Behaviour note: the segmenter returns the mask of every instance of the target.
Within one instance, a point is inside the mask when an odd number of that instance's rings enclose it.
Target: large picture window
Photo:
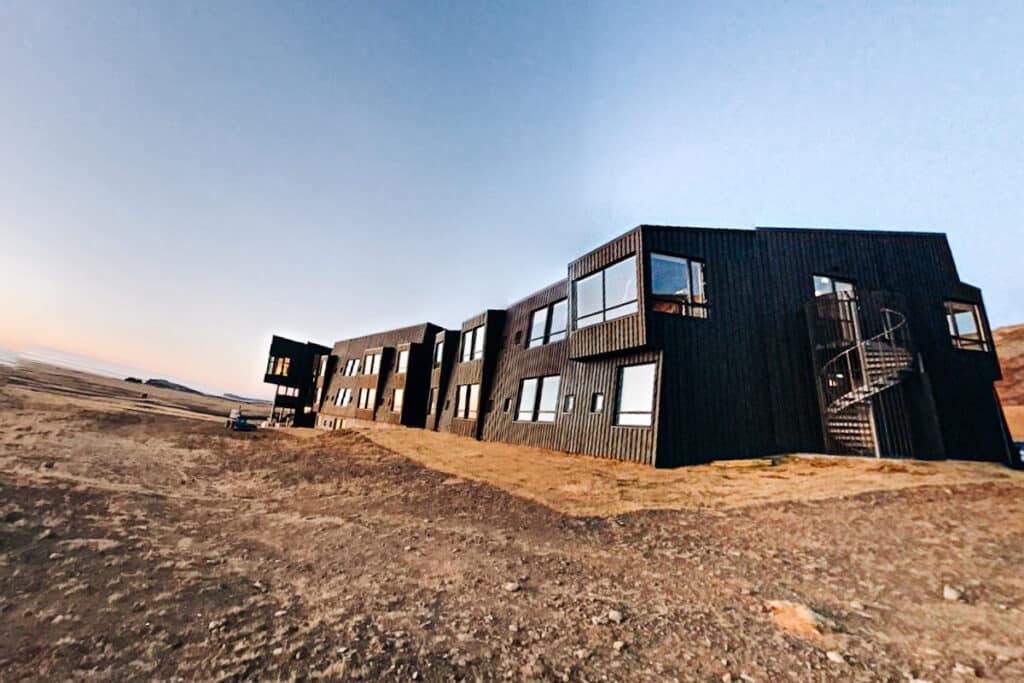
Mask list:
[[[983,351],[988,351],[988,344],[985,335],[980,310],[977,304],[952,301],[945,301],[945,307],[948,327],[952,342],[956,348]]]
[[[708,318],[704,265],[701,261],[658,253],[652,253],[650,261],[651,269],[653,309],[658,312],[670,313],[702,318]]]
[[[575,325],[577,329],[636,313],[638,309],[637,296],[637,279],[636,256],[618,262],[602,270],[574,282],[575,318]]]
[[[456,412],[455,417],[468,420],[475,420],[478,416],[479,398],[480,384],[474,384],[472,385],[461,385],[457,387],[456,404]]]
[[[524,379],[521,383],[519,401],[516,420],[530,422],[553,422],[557,411],[560,382],[560,375]]]
[[[566,339],[568,306],[567,299],[563,299],[548,306],[535,310],[531,315],[529,336],[526,343],[527,348],[533,347]]]
[[[482,358],[484,347],[484,337],[485,327],[481,325],[475,328],[465,331],[462,338],[462,348],[461,359],[463,362],[470,361]]]
[[[619,367],[618,386],[618,393],[615,416],[615,424],[623,426],[651,426],[653,421],[653,413],[656,371],[656,363],[648,363],[636,365]]]

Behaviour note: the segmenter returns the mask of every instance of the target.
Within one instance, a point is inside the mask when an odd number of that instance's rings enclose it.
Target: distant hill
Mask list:
[[[1018,405],[1024,405],[1024,324],[1004,327],[993,330],[993,336],[1004,379],[996,385],[1003,403]]]
[[[996,385],[1011,432],[1015,439],[1024,440],[1024,324],[993,329],[993,337],[1002,370],[1003,380]]]
[[[223,397],[229,400],[236,401],[241,403],[265,405],[269,405],[273,402],[271,401],[263,399],[248,398],[229,393],[224,393]]]
[[[154,387],[168,389],[193,394],[202,395],[202,392],[193,389],[186,386],[162,379],[149,379],[144,382],[144,384]]]

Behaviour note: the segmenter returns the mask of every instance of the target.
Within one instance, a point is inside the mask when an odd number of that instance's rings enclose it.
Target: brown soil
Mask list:
[[[742,680],[958,680],[968,668],[991,680],[1024,680],[1024,475],[984,464],[795,459],[773,468],[762,463],[661,472],[605,461],[422,435],[406,430],[315,434],[265,431],[232,435],[210,414],[197,419],[180,407],[138,406],[135,398],[116,398],[78,376],[71,396],[53,371],[44,379],[23,368],[0,391],[0,663],[4,680],[246,679],[479,680]],[[942,597],[947,584],[963,592],[959,601]]]

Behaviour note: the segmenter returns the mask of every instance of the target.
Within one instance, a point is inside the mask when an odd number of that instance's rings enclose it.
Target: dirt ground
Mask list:
[[[996,387],[1001,399],[1010,430],[1015,439],[1024,441],[1024,324],[999,328],[993,331],[993,337],[997,350],[1003,376],[1003,381],[997,383]]]
[[[664,472],[624,464],[396,430],[348,431],[297,435],[290,431],[226,432],[212,408],[194,414],[175,397],[143,403],[83,376],[19,368],[0,388],[0,666],[4,680],[246,679],[449,680],[947,681],[1024,679],[1024,474],[992,465],[794,458],[776,466],[714,466]]]

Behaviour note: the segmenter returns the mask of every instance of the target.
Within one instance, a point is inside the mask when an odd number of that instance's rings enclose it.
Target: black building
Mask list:
[[[447,431],[480,439],[532,445],[667,466],[790,452],[1007,461],[1010,457],[1009,433],[992,383],[1001,377],[980,290],[960,281],[945,235],[931,233],[763,228],[743,230],[641,226],[569,263],[567,277],[502,310],[487,309],[452,332],[430,323],[340,342],[305,377],[316,392],[309,412],[321,427],[336,428],[352,420],[370,420]]]
[[[303,427],[315,426],[317,408],[321,398],[317,390],[319,377],[326,373],[331,349],[311,342],[299,342],[276,336],[272,338],[264,382],[277,385],[270,419],[278,423]]]

